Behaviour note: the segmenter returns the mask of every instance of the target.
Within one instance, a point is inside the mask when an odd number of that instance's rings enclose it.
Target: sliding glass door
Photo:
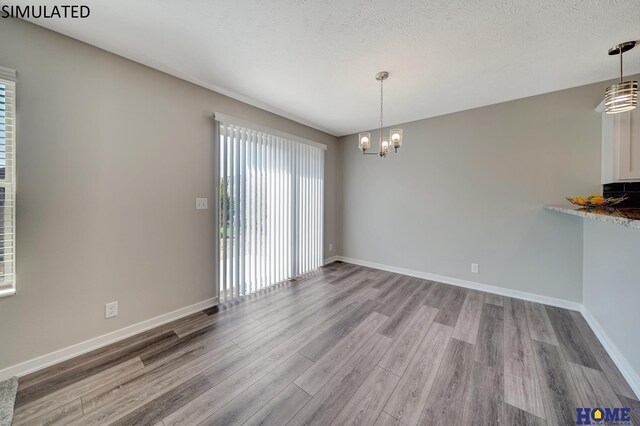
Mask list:
[[[320,145],[315,146],[230,123],[218,121],[219,141],[219,220],[220,232],[219,295],[222,301],[252,293],[320,267],[323,256],[323,189],[324,151]]]

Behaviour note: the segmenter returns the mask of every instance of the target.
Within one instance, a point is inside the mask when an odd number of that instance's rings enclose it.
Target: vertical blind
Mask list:
[[[220,283],[219,294],[222,301],[252,293],[320,267],[323,259],[323,213],[324,149],[275,135],[218,120],[219,143],[220,261],[219,265]]]
[[[10,80],[11,72],[1,67],[0,72],[0,296],[15,293],[14,259],[15,186],[15,131],[14,127],[15,113],[15,87],[14,78]]]

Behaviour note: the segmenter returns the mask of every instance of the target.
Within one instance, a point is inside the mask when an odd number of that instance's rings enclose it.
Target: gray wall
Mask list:
[[[337,141],[334,137],[172,77],[23,21],[3,19],[0,28],[0,65],[18,70],[17,99],[17,296],[0,299],[0,369],[213,297],[214,297],[212,210],[196,212],[194,205],[196,196],[211,198],[214,187],[215,144],[210,113],[222,112],[326,144],[326,243],[338,244]],[[119,300],[119,317],[104,320],[104,303]]]
[[[640,269],[637,265],[640,255],[640,230],[627,228],[617,225],[584,219],[584,277],[583,302],[586,309],[602,327],[610,339],[629,363],[636,373],[640,376],[640,341],[637,328],[640,323],[640,311],[637,304],[640,299]]]
[[[341,138],[343,181],[343,256],[578,302],[582,300],[582,223],[570,217],[542,210],[545,204],[566,204],[565,195],[600,193],[600,115],[593,110],[602,98],[606,82],[571,89],[404,124],[404,144],[399,153],[384,160],[373,157],[363,157],[357,148],[357,135]],[[480,275],[470,273],[471,262],[480,264]]]

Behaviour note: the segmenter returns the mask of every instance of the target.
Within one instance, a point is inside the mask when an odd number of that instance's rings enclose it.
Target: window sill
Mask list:
[[[0,289],[0,298],[12,296],[16,294],[16,292],[15,288],[7,288],[5,289]]]

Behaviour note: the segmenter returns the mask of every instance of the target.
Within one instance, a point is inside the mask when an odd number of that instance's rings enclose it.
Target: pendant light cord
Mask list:
[[[620,83],[624,82],[623,81],[623,49],[621,45],[620,47]]]

